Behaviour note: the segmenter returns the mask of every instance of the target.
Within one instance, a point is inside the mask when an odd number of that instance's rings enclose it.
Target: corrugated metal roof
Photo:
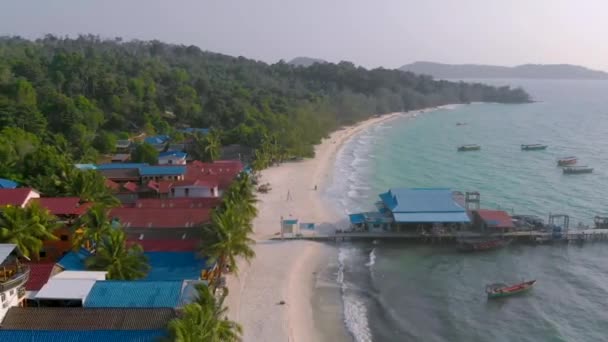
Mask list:
[[[98,281],[106,279],[107,273],[106,271],[71,271],[67,270],[69,271],[64,271],[57,274],[52,277],[52,279],[72,279],[93,280]]]
[[[16,206],[20,206],[24,205],[27,199],[31,192],[38,193],[30,188],[15,188],[13,189],[0,189],[0,207],[10,205]]]
[[[97,307],[116,308],[120,307],[131,308],[158,308],[162,307],[175,308],[179,305],[183,282],[181,281],[99,281],[95,283],[84,304],[85,307]]]
[[[142,167],[149,166],[149,164],[147,163],[105,163],[107,164],[103,164],[97,165],[97,169],[100,170],[125,169],[138,169]]]
[[[36,295],[36,299],[64,299],[85,300],[97,280],[85,279],[57,279],[51,278],[40,290]]]
[[[18,183],[8,179],[0,178],[0,188],[11,189],[13,189],[17,187],[18,185]]]
[[[40,197],[42,198],[32,199],[39,202],[42,207],[48,209],[51,214],[56,215],[81,215],[85,213],[92,204],[88,203],[80,204],[80,197]]]
[[[160,209],[156,208],[115,208],[110,211],[109,217],[118,219],[125,229],[134,228],[147,228],[151,229],[164,228],[179,228],[183,227],[190,228],[195,227],[210,220],[211,208],[164,208]]]
[[[30,307],[26,308],[12,307],[8,311],[2,323],[2,329],[15,330],[54,330],[73,331],[118,330],[159,330],[164,329],[169,321],[176,317],[175,310],[167,308],[142,309],[138,308],[64,308]]]
[[[131,240],[127,241],[127,244],[138,244],[142,246],[145,252],[192,252],[197,250],[201,241],[197,239],[144,239],[142,240]]]
[[[146,252],[145,254],[148,258],[151,268],[145,280],[193,280],[200,279],[201,272],[205,267],[205,260],[197,257],[196,253],[192,252]]]
[[[84,170],[93,170],[97,169],[96,165],[92,164],[75,164],[75,166],[77,169]]]
[[[498,210],[488,210],[482,209],[475,211],[479,216],[487,225],[491,227],[508,228],[513,228],[514,226],[511,216],[507,212]]]
[[[432,212],[430,213],[394,213],[394,218],[395,222],[402,223],[450,223],[471,222],[466,212]]]
[[[139,168],[139,172],[141,176],[151,176],[178,175],[182,175],[186,173],[186,166],[144,166]]]
[[[444,188],[395,188],[386,193],[380,194],[380,198],[389,209],[393,212],[417,213],[434,212],[465,212],[464,208],[457,204],[453,198],[453,193],[450,189]]]
[[[42,331],[20,330],[0,330],[0,341],[21,342],[108,342],[112,341],[131,342],[140,342],[157,341],[166,336],[166,330],[103,330],[81,331]]]
[[[357,224],[364,223],[365,221],[365,215],[363,214],[350,214],[349,216],[351,224]]]
[[[81,248],[78,252],[72,252],[74,251],[69,252],[65,255],[59,260],[58,265],[62,267],[64,270],[79,271],[83,271],[87,269],[84,264],[84,260],[92,254],[85,249]]]
[[[7,258],[15,249],[17,247],[16,244],[0,244],[0,263],[4,262]]]
[[[30,274],[28,280],[26,284],[26,290],[31,291],[37,291],[41,289],[45,285],[49,278],[54,267],[54,263],[33,263],[28,265],[30,268]]]
[[[162,152],[158,154],[159,158],[168,157],[185,158],[187,157],[187,153],[180,151],[165,151],[167,152]]]

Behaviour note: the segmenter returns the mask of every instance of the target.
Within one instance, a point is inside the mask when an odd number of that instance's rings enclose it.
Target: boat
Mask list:
[[[575,165],[577,162],[578,161],[576,157],[572,156],[568,157],[566,157],[558,159],[557,164],[559,166],[564,166]]]
[[[470,144],[468,145],[463,145],[459,146],[457,150],[461,152],[468,151],[477,151],[481,149],[482,148],[478,145],[474,144]]]
[[[545,150],[548,146],[549,145],[537,144],[522,144],[521,146],[521,150],[526,151],[541,150]]]
[[[486,239],[482,240],[478,239],[470,239],[472,240],[463,239],[459,241],[459,250],[463,252],[475,252],[493,250],[502,248],[508,245],[513,240],[509,239],[498,238],[496,239]]]
[[[505,284],[500,283],[492,284],[486,286],[486,292],[489,299],[494,298],[498,298],[511,296],[519,294],[526,292],[532,288],[536,282],[535,280],[528,281],[513,285],[510,286]]]
[[[459,126],[463,126],[468,124],[465,123],[457,122],[456,125]]]
[[[586,166],[571,166],[567,167],[563,167],[563,173],[566,174],[582,174],[591,173],[593,172],[593,168]]]

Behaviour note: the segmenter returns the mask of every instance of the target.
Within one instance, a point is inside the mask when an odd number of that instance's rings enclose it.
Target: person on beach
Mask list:
[[[317,188],[317,185],[315,185],[314,189],[316,192]]]
[[[289,201],[291,199],[290,190],[288,190],[286,201]]]

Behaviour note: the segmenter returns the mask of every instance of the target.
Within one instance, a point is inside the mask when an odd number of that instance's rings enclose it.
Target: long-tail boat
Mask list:
[[[477,151],[481,149],[482,148],[478,145],[474,144],[470,144],[468,145],[462,145],[457,148],[457,149],[459,152],[472,151]]]
[[[563,173],[566,174],[580,174],[591,173],[593,172],[593,168],[586,166],[571,166],[567,167],[563,167]]]
[[[506,285],[501,283],[493,284],[486,286],[486,292],[489,299],[493,298],[497,298],[506,297],[514,295],[523,293],[529,290],[533,287],[537,280],[528,281],[513,285]]]
[[[493,250],[497,249],[502,248],[508,245],[512,240],[510,239],[496,238],[498,239],[489,239],[483,240],[475,239],[471,240],[463,239],[459,241],[458,249],[463,252],[475,252]]]
[[[540,150],[544,150],[548,147],[547,145],[539,144],[522,144],[521,146],[521,150],[527,151]]]
[[[577,157],[571,156],[570,157],[566,157],[558,159],[557,164],[559,166],[567,166],[574,165],[578,162]]]

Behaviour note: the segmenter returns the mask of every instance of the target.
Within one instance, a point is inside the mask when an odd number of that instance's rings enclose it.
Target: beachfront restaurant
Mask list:
[[[407,233],[419,232],[438,233],[459,230],[469,224],[470,220],[464,207],[459,201],[459,197],[452,190],[445,188],[394,188],[379,195],[380,201],[376,203],[378,213],[364,213],[350,215],[351,227],[356,231],[382,232],[381,231]]]

